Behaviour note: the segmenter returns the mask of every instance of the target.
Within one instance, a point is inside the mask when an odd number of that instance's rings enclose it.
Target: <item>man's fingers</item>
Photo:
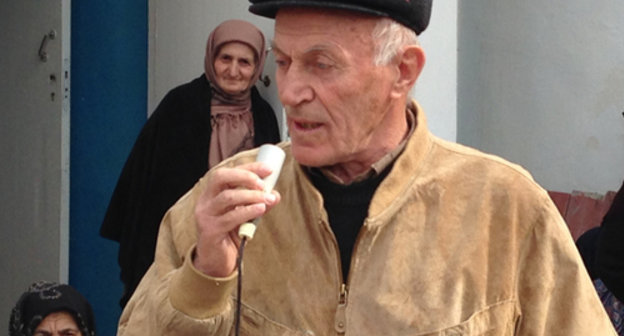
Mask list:
[[[215,170],[211,177],[211,192],[215,194],[228,189],[233,189],[240,188],[261,190],[263,185],[261,178],[256,174],[248,170],[239,168],[224,168]]]
[[[215,170],[211,177],[212,182],[210,186],[211,190],[209,193],[216,194],[224,190],[242,188],[256,190],[262,190],[264,186],[264,182],[262,179],[266,177],[271,173],[271,169],[265,164],[258,162],[244,164],[233,168],[226,168],[226,167]]]
[[[222,222],[232,223],[232,229],[241,224],[246,222],[250,222],[257,218],[261,216],[265,213],[267,208],[264,203],[254,203],[256,204],[242,205],[238,206],[224,214],[221,218]]]

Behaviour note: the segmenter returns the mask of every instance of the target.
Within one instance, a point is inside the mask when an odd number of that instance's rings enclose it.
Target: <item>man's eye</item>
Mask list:
[[[277,67],[285,67],[289,64],[288,63],[286,60],[278,59],[275,62]]]
[[[323,70],[329,69],[331,66],[330,64],[321,62],[317,62],[316,64],[316,68]]]

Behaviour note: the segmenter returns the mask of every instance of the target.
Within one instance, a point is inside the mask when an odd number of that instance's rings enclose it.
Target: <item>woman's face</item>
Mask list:
[[[82,336],[74,319],[68,312],[62,311],[52,313],[46,316],[44,320],[38,326],[32,336]]]
[[[246,44],[238,42],[230,42],[221,46],[214,60],[214,68],[216,77],[217,85],[224,91],[229,94],[237,94],[246,90],[250,85],[251,78],[254,73],[256,66],[255,55],[252,49]]]

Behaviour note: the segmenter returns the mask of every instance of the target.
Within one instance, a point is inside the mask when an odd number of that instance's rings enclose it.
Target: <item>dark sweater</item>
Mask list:
[[[317,170],[313,169],[310,174],[311,179],[313,184],[323,196],[324,202],[324,207],[327,212],[330,225],[337,241],[340,252],[343,280],[347,282],[353,250],[358,234],[368,213],[368,209],[373,196],[377,188],[392,168],[388,167],[380,174],[365,180],[347,185],[343,185],[334,183],[329,180]]]

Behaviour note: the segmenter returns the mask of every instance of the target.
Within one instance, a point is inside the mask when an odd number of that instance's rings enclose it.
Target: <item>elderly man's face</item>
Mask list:
[[[276,76],[280,100],[285,106],[293,154],[298,162],[304,165],[317,167],[321,166],[357,164],[367,165],[384,147],[388,133],[395,131],[390,124],[395,122],[389,113],[392,105],[391,88],[398,75],[398,70],[389,66],[377,66],[373,65],[374,45],[371,34],[376,22],[375,18],[336,11],[323,12],[306,9],[281,9],[276,18],[273,48],[277,65]]]

